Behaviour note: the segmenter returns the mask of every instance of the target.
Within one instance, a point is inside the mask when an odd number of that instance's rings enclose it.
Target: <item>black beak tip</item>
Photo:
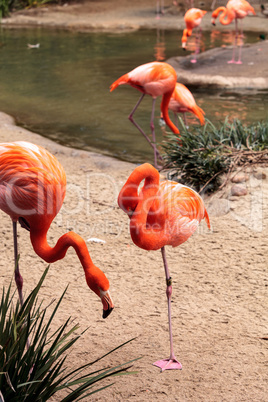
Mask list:
[[[186,51],[186,48],[184,46],[183,50]]]
[[[212,23],[213,26],[216,26],[216,23]]]
[[[102,318],[104,319],[108,317],[112,311],[113,309],[114,308],[110,308],[106,310],[103,310],[103,314]]]

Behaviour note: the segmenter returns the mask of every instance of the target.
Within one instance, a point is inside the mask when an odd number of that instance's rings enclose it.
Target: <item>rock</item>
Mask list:
[[[255,171],[254,171],[253,175],[256,179],[261,180],[262,180],[266,179],[267,175],[266,174],[263,170],[259,168],[260,169],[258,169]]]
[[[231,195],[234,196],[244,196],[248,194],[248,191],[246,187],[240,184],[236,184],[231,187]]]
[[[237,174],[233,177],[232,177],[231,181],[234,183],[241,183],[249,180],[249,176],[243,173],[239,173]]]

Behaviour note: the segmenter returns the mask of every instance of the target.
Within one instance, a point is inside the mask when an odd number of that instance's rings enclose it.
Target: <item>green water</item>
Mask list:
[[[93,33],[78,33],[37,29],[2,29],[0,33],[0,110],[12,115],[19,124],[63,144],[77,148],[96,151],[129,161],[138,162],[152,159],[152,150],[127,118],[140,95],[135,89],[125,86],[119,88],[112,93],[108,92],[110,84],[121,75],[141,64],[163,57],[163,59],[184,54],[180,45],[181,31],[140,31],[133,33],[115,34]],[[267,111],[268,91],[206,91],[202,90],[192,90],[197,103],[205,110],[207,118],[214,123],[224,120],[225,116],[237,117],[246,123],[267,119]],[[151,98],[146,96],[135,116],[140,125],[150,134],[150,126]],[[213,47],[220,46],[224,38],[220,35],[207,33],[203,37],[203,50],[209,48],[213,38]],[[258,40],[257,35],[245,33],[245,43],[252,43]],[[157,131],[157,140],[161,141],[161,131],[156,121]],[[41,43],[39,48],[28,48],[27,43],[32,44]],[[228,33],[225,33],[225,42],[228,42]],[[195,123],[196,119],[189,119],[189,123]]]

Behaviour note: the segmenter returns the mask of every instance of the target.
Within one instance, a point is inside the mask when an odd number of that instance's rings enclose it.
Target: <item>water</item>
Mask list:
[[[110,94],[109,87],[113,81],[126,72],[141,64],[159,59],[165,60],[170,57],[188,54],[182,51],[180,42],[182,31],[142,31],[120,34],[92,33],[88,34],[37,29],[25,30],[1,29],[0,34],[0,110],[12,115],[20,125],[60,143],[77,148],[95,151],[133,162],[152,161],[152,152],[150,147],[129,121],[127,117],[140,96],[139,91],[124,85]],[[267,119],[267,112],[264,105],[268,100],[268,91],[233,91],[196,89],[192,91],[197,103],[206,111],[206,117],[214,123],[224,120],[225,116],[236,117],[247,123]],[[222,34],[215,32],[203,34],[202,50],[218,46],[231,40],[230,31]],[[146,96],[135,116],[141,126],[150,134],[149,124],[152,98]],[[258,40],[256,33],[245,33],[245,43],[252,43]],[[157,141],[161,141],[162,135],[157,123]],[[40,43],[40,48],[28,48],[27,43],[32,44]],[[189,117],[189,123],[197,123],[195,119]],[[158,111],[160,103],[160,99],[157,104]]]

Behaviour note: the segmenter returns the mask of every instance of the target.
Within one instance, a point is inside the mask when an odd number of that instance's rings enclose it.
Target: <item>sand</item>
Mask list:
[[[200,226],[199,230],[184,244],[176,248],[166,247],[169,266],[173,280],[172,317],[175,352],[184,369],[161,372],[151,363],[169,355],[169,343],[164,271],[160,251],[148,252],[140,249],[133,244],[129,235],[128,218],[117,206],[117,196],[121,187],[135,166],[96,154],[72,149],[58,145],[45,138],[16,126],[12,118],[0,112],[0,142],[26,140],[43,146],[56,156],[66,171],[68,183],[67,192],[63,207],[51,226],[48,237],[49,244],[54,245],[61,235],[71,229],[83,236],[87,240],[91,238],[102,239],[105,243],[87,242],[89,251],[95,264],[101,268],[109,278],[115,309],[106,320],[101,319],[102,306],[96,295],[89,290],[85,282],[83,270],[74,251],[70,249],[64,259],[51,265],[40,295],[48,304],[54,298],[58,299],[68,284],[68,290],[54,324],[54,328],[62,324],[71,315],[80,326],[81,331],[88,329],[74,346],[67,360],[68,367],[72,368],[93,360],[129,339],[136,338],[118,351],[97,364],[94,368],[119,364],[138,357],[143,358],[133,363],[134,375],[107,380],[101,385],[113,383],[111,387],[96,394],[89,401],[199,401],[256,401],[267,401],[267,289],[268,185],[268,168],[261,167],[254,172],[248,172],[248,180],[245,184],[248,194],[242,197],[232,196],[229,185],[223,191],[205,199],[213,228],[209,232],[204,222]],[[34,254],[28,232],[19,227],[20,261],[21,272],[24,278],[24,293],[28,294],[37,283],[47,264]],[[12,224],[9,217],[1,213],[1,229],[2,249],[0,267],[1,285],[8,285],[12,278],[13,258]],[[59,394],[53,401],[60,401],[63,394]]]

